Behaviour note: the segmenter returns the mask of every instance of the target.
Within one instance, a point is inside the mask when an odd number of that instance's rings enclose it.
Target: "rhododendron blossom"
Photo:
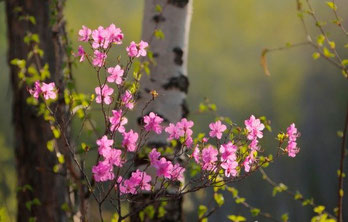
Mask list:
[[[253,150],[259,150],[258,142],[258,138],[262,138],[263,136],[262,130],[265,128],[264,124],[261,123],[260,119],[256,119],[254,115],[253,115],[247,120],[245,120],[245,125],[248,132],[247,138],[249,139],[247,140],[251,140],[251,143],[249,145],[252,151]]]
[[[101,139],[97,140],[96,143],[99,147],[98,150],[100,155],[103,155],[103,151],[108,148],[112,148],[110,147],[112,146],[114,142],[113,140],[109,140],[105,134]]]
[[[216,137],[217,139],[221,139],[222,135],[222,133],[228,128],[223,124],[222,124],[220,120],[213,123],[209,124],[209,128],[212,130],[209,132],[210,137]]]
[[[203,161],[202,169],[205,170],[210,170],[214,169],[216,161],[218,160],[217,156],[219,151],[212,146],[208,146],[202,150],[202,163]]]
[[[133,97],[130,91],[128,90],[126,90],[124,94],[121,97],[122,102],[125,107],[131,110],[134,108],[134,102],[132,102],[133,98]]]
[[[127,150],[131,152],[135,152],[137,147],[137,144],[136,144],[138,137],[138,133],[134,132],[132,131],[134,130],[130,130],[128,133],[126,132],[123,133],[123,137],[122,146],[126,148]]]
[[[233,177],[237,176],[238,172],[236,168],[238,167],[238,162],[233,160],[228,159],[227,161],[222,163],[221,166],[225,171],[225,175],[226,177],[230,177],[233,176]]]
[[[114,90],[114,89],[105,84],[101,87],[97,87],[96,86],[95,91],[97,95],[96,100],[97,103],[101,103],[103,102],[108,105],[112,103],[112,100],[111,95],[113,94]]]
[[[121,133],[125,132],[125,128],[124,125],[128,123],[128,119],[127,118],[122,116],[122,110],[112,110],[112,112],[113,116],[109,118],[111,125],[110,130],[113,131],[117,130]]]
[[[41,92],[42,92],[40,83],[41,82],[37,81],[34,83],[34,87],[33,89],[29,89],[29,93],[36,99],[38,99]]]
[[[52,82],[47,84],[46,83],[42,83],[41,89],[41,93],[42,93],[45,100],[52,99],[56,99],[57,95],[56,91],[55,84],[56,83]]]
[[[113,167],[106,161],[100,161],[97,166],[93,166],[92,171],[95,181],[100,182],[104,182],[109,180],[113,180],[114,178]]]
[[[178,127],[177,123],[176,125],[172,123],[170,123],[168,127],[165,128],[165,133],[166,131],[169,135],[168,140],[177,139],[178,139],[183,136],[184,136],[185,131],[180,127]]]
[[[219,150],[221,154],[221,160],[222,162],[227,161],[232,161],[236,160],[236,152],[238,148],[231,142],[229,142],[229,143],[221,145]]]
[[[87,28],[86,26],[82,26],[82,29],[80,29],[78,35],[79,33],[79,41],[82,41],[87,42],[89,39],[92,32],[91,29]]]
[[[100,52],[99,50],[95,50],[94,53],[94,57],[92,63],[94,66],[101,67],[103,66],[107,57],[106,53]]]
[[[114,66],[116,67],[109,67],[107,70],[110,75],[108,76],[107,81],[113,83],[111,82],[115,82],[118,86],[119,85],[122,83],[122,77],[124,72],[119,65]]]
[[[294,123],[292,123],[287,129],[288,140],[288,144],[286,148],[286,150],[288,154],[289,157],[295,157],[299,151],[300,150],[297,146],[297,145],[296,141],[299,136],[297,128],[296,128]]]
[[[121,193],[126,194],[136,194],[138,189],[147,191],[151,190],[151,183],[150,185],[151,180],[151,176],[150,176],[144,172],[140,171],[138,168],[137,171],[132,173],[132,175],[130,179],[124,180],[123,184],[120,185],[120,189]]]
[[[253,163],[256,161],[256,157],[255,156],[257,153],[257,151],[253,151],[255,150],[251,151],[250,153],[245,159],[243,163],[244,168],[245,172],[249,172]]]
[[[126,49],[130,57],[135,57],[146,56],[147,53],[145,49],[146,48],[148,47],[148,43],[141,40],[139,44],[136,44],[133,40],[128,47]]]
[[[143,118],[145,124],[144,127],[146,131],[153,131],[157,134],[160,134],[162,131],[162,126],[160,125],[163,121],[163,119],[156,114],[152,112],[148,115],[144,116],[144,120]]]
[[[83,47],[80,45],[78,49],[78,54],[76,55],[80,57],[80,60],[78,61],[83,62],[85,60],[86,54],[86,53]]]

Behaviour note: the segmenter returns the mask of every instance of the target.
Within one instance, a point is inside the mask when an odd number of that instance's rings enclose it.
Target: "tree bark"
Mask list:
[[[169,0],[165,1],[145,0],[145,5],[143,23],[142,39],[150,43],[150,48],[157,64],[150,67],[150,75],[141,77],[139,98],[137,102],[137,114],[139,122],[143,118],[142,114],[146,114],[154,112],[161,116],[166,124],[171,122],[175,123],[188,115],[188,109],[185,99],[188,91],[189,83],[187,76],[187,65],[188,51],[189,33],[192,9],[192,0]],[[167,213],[164,218],[158,219],[158,221],[183,221],[182,206],[182,198],[168,202],[166,208]],[[149,139],[147,145],[153,147],[160,147],[167,143],[167,137],[164,132],[160,135],[152,135]],[[156,89],[158,97],[148,105],[144,112],[142,110],[147,102],[151,100],[152,95],[149,92]],[[164,39],[158,39],[154,37],[154,29],[160,29],[164,34]],[[161,5],[162,11],[156,10],[156,5]],[[137,215],[130,220],[139,221]],[[136,210],[137,204],[131,206]]]
[[[29,95],[25,86],[19,87],[18,68],[10,65],[11,82],[13,94],[13,118],[15,141],[15,151],[17,174],[17,183],[20,188],[29,185],[33,190],[18,191],[17,196],[18,206],[17,211],[17,222],[27,222],[30,218],[34,218],[38,221],[67,221],[66,213],[62,210],[61,205],[67,202],[67,190],[66,169],[60,171],[63,175],[54,174],[52,170],[54,165],[57,164],[57,158],[54,152],[50,152],[46,147],[47,141],[53,138],[49,124],[44,121],[42,117],[38,117],[36,108],[27,104],[26,99]],[[63,71],[66,52],[63,38],[65,33],[65,23],[62,16],[64,1],[60,0],[7,0],[6,5],[8,36],[8,62],[15,58],[22,59],[26,59],[30,48],[23,40],[27,32],[38,33],[40,40],[39,47],[44,51],[44,55],[40,62],[43,65],[48,63],[51,75],[50,80],[55,82],[60,92],[65,91],[63,86],[64,80]],[[68,115],[64,104],[64,100],[60,94],[57,104],[57,111],[58,121],[66,120]],[[26,15],[35,16],[36,25],[19,18]],[[40,205],[32,205],[30,209],[25,205],[36,198],[40,201]],[[62,141],[58,141],[58,146],[62,149],[64,148]],[[28,63],[33,62],[32,58]],[[63,154],[67,152],[59,151]]]

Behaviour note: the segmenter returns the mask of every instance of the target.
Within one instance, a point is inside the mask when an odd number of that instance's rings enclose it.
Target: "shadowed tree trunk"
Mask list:
[[[150,67],[151,72],[149,76],[143,76],[141,80],[139,98],[137,106],[138,107],[137,114],[139,121],[142,117],[142,110],[146,103],[151,100],[151,96],[150,91],[156,90],[159,95],[144,111],[145,115],[151,112],[154,112],[161,116],[166,124],[170,122],[178,122],[182,118],[187,116],[188,110],[185,100],[188,89],[189,83],[187,76],[187,65],[188,49],[189,33],[192,9],[192,0],[168,0],[164,1],[152,0],[145,0],[145,5],[143,23],[142,39],[150,43],[150,48],[156,61],[156,65]],[[166,207],[166,214],[164,218],[160,219],[153,219],[160,221],[182,221],[183,217],[182,210],[182,198],[177,200],[169,201]],[[152,135],[148,141],[148,146],[155,147],[164,146],[167,142],[165,132],[160,135]],[[158,39],[154,37],[154,29],[160,29],[165,35],[164,39]],[[130,221],[140,221],[136,214]],[[136,203],[131,205],[135,211],[138,206]],[[156,10],[156,5],[161,5],[162,10]]]
[[[38,117],[36,108],[27,104],[26,99],[29,95],[25,86],[19,87],[18,68],[10,65],[11,82],[13,93],[13,118],[15,142],[15,150],[17,173],[17,183],[19,187],[24,187],[28,184],[32,188],[17,192],[18,208],[18,212],[17,221],[27,222],[30,218],[37,219],[34,221],[45,221],[56,222],[67,221],[66,213],[62,210],[61,206],[67,201],[67,191],[66,170],[61,168],[60,172],[64,175],[56,175],[52,170],[54,165],[57,164],[57,158],[54,152],[50,152],[46,147],[47,141],[53,138],[49,125],[42,117]],[[6,6],[8,33],[8,57],[9,63],[13,58],[26,59],[31,47],[24,43],[24,38],[28,32],[34,33],[38,34],[40,41],[39,46],[44,52],[43,58],[39,62],[42,66],[47,63],[51,75],[50,80],[55,82],[61,93],[64,89],[63,84],[64,80],[63,71],[66,52],[64,43],[65,29],[62,13],[64,1],[60,0],[6,0]],[[67,112],[65,111],[64,98],[59,97],[57,103],[57,115],[58,121],[63,121],[67,119]],[[58,141],[58,146],[61,153],[65,154],[64,150],[65,148],[62,141]],[[40,201],[39,205],[33,203],[30,209],[26,205],[36,198]],[[28,16],[33,16],[36,21],[36,25],[25,19]],[[33,59],[27,60],[27,64],[34,63]],[[37,66],[38,61],[34,61]]]

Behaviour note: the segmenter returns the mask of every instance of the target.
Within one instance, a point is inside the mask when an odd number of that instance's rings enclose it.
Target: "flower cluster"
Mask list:
[[[119,65],[112,67],[106,67],[107,54],[112,45],[121,45],[123,40],[124,36],[121,29],[117,27],[113,24],[105,28],[101,26],[94,30],[89,29],[88,27],[84,26],[79,31],[79,41],[84,42],[89,42],[92,47],[93,52],[93,56],[88,55],[87,53],[81,45],[78,48],[77,56],[80,57],[80,62],[84,62],[87,57],[89,62],[90,60],[93,66],[99,69],[103,67],[107,70],[108,76],[106,79],[108,83],[114,83],[118,86],[122,85],[124,81],[124,76],[125,70]],[[108,105],[113,102],[112,96],[115,90],[104,83],[95,88],[96,98],[96,103],[104,103]],[[127,48],[126,48],[129,58],[139,57],[147,55],[146,49],[148,46],[148,42],[142,41],[137,45],[133,40]],[[124,104],[128,109],[133,109],[134,105],[133,96],[127,89],[121,97]]]
[[[133,172],[130,178],[125,180],[120,176],[118,179],[119,187],[121,193],[124,194],[135,194],[139,191],[138,190],[146,191],[150,191],[151,189],[151,183],[150,185],[151,180],[151,176],[149,175],[145,172],[143,172],[138,169],[134,172]]]
[[[169,135],[168,140],[178,139],[182,137],[184,137],[184,142],[187,147],[191,147],[193,143],[192,135],[193,133],[192,128],[194,124],[193,121],[189,121],[185,118],[184,117],[181,121],[176,123],[177,124],[170,123],[169,126],[165,128],[165,133],[166,131]]]
[[[299,151],[300,150],[297,146],[297,142],[296,141],[299,136],[299,134],[297,128],[296,128],[294,123],[292,123],[287,129],[288,143],[286,149],[287,152],[289,157],[295,157]]]
[[[44,83],[40,83],[39,81],[37,81],[34,83],[34,87],[31,89],[29,89],[29,93],[36,99],[38,99],[41,94],[45,100],[54,99],[58,98],[57,97],[57,90],[54,82],[48,83],[49,84],[42,82]]]
[[[162,176],[167,179],[174,180],[181,180],[184,178],[183,173],[184,175],[185,168],[181,167],[177,162],[174,166],[171,161],[168,161],[165,157],[159,158],[161,154],[155,149],[154,149],[149,153],[149,157],[151,165],[151,166],[155,167],[157,171],[157,176],[161,177]]]
[[[248,132],[247,138],[251,141],[250,146],[251,149],[254,150],[259,150],[258,141],[259,137],[261,139],[263,136],[262,130],[265,128],[264,124],[261,123],[260,119],[256,119],[254,115],[253,115],[247,120],[245,120],[245,125]]]

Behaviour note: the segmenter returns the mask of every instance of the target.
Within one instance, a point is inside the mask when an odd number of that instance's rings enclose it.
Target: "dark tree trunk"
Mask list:
[[[66,213],[62,210],[61,206],[67,201],[67,192],[66,169],[61,169],[62,175],[58,175],[52,172],[53,167],[57,162],[57,158],[54,152],[50,152],[46,147],[47,141],[53,138],[49,125],[42,117],[38,117],[36,108],[28,105],[25,100],[29,95],[25,86],[19,87],[18,68],[10,65],[11,84],[13,91],[13,119],[15,138],[15,150],[17,173],[17,183],[19,187],[30,185],[33,190],[18,191],[17,195],[18,205],[18,214],[17,221],[27,222],[30,218],[36,218],[37,222],[45,221],[67,221]],[[66,54],[64,43],[65,24],[62,18],[62,10],[64,2],[60,0],[6,0],[6,7],[8,30],[8,57],[9,63],[13,58],[26,59],[30,48],[22,41],[28,32],[39,34],[40,42],[39,46],[44,52],[44,56],[40,61],[41,65],[48,63],[51,76],[50,80],[55,82],[61,93],[64,89],[63,86],[64,78],[63,73],[64,61]],[[57,115],[60,122],[67,117],[63,99],[59,97],[58,102]],[[19,18],[27,15],[34,16],[36,20],[36,25]],[[33,205],[30,209],[25,205],[36,198],[40,201],[41,205]],[[62,154],[65,148],[60,140],[58,143]],[[21,9],[20,13],[17,9]]]

